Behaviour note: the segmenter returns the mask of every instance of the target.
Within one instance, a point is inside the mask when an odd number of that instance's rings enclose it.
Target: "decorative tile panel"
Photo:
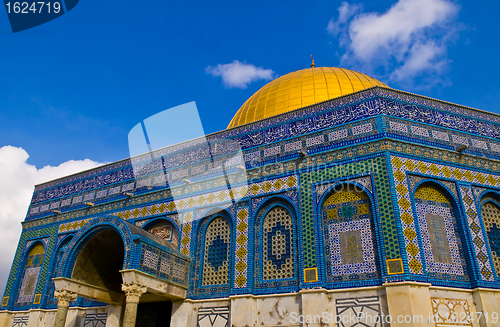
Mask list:
[[[285,152],[296,151],[300,150],[302,147],[302,141],[294,141],[296,142],[286,143],[284,147]]]
[[[203,273],[202,276],[202,286],[219,285],[224,285],[229,283],[229,270],[230,260],[229,255],[231,248],[231,235],[230,226],[227,220],[222,217],[217,217],[208,225],[205,236],[204,243]]]
[[[191,234],[193,227],[193,213],[191,212],[187,212],[183,214],[183,219],[181,233],[181,238],[180,252],[185,255],[190,255],[191,241]]]
[[[481,214],[484,224],[490,248],[495,269],[497,276],[500,276],[500,209],[494,202],[488,201],[482,205]],[[488,257],[481,256],[487,262]]]
[[[248,207],[246,208],[238,208],[236,218],[237,216],[236,233],[235,255],[234,288],[243,288],[247,287],[248,273],[248,237],[249,211]]]
[[[398,204],[400,217],[405,243],[408,261],[411,272],[418,274],[423,273],[415,226],[415,219],[412,211],[408,180],[406,174],[408,172],[414,172],[431,176],[450,179],[472,183],[482,184],[488,186],[500,187],[500,175],[493,174],[462,168],[409,158],[395,156],[391,156],[391,161]]]
[[[488,259],[488,251],[486,245],[486,239],[485,239],[477,211],[477,208],[471,188],[469,187],[460,186],[460,189],[462,204],[466,213],[468,226],[471,234],[475,257],[479,269],[480,275],[482,280],[490,281],[494,281],[494,276],[492,268]]]
[[[234,188],[230,191],[226,189],[218,192],[208,193],[176,200],[159,203],[152,205],[134,209],[129,209],[112,213],[113,215],[126,220],[127,219],[145,217],[172,212],[180,210],[184,210],[208,205],[212,205],[220,203],[228,202],[235,198],[242,198],[248,196],[259,195],[295,188],[297,185],[297,175],[292,175],[284,177],[256,183],[246,186],[242,186]]]
[[[281,151],[281,146],[273,146],[275,147],[267,148],[264,151],[264,157],[276,155],[280,153]]]
[[[262,280],[270,280],[292,278],[296,275],[295,258],[295,237],[293,229],[293,219],[289,212],[284,208],[280,206],[276,206],[268,212],[264,220],[262,234],[263,232],[263,247],[262,251],[263,257]]]
[[[370,123],[366,123],[368,124],[364,124],[353,127],[352,130],[353,135],[358,135],[364,133],[371,132],[373,129],[373,125]]]
[[[61,233],[72,231],[75,231],[83,227],[91,218],[87,218],[81,220],[65,223],[59,225],[58,232]]]
[[[408,133],[408,125],[403,123],[399,123],[391,120],[390,122],[389,120],[389,126],[392,131],[398,131],[404,133]]]
[[[432,186],[423,185],[416,190],[415,195],[415,203],[424,251],[428,274],[432,277],[451,279],[455,279],[449,275],[466,276],[466,271],[462,268],[467,266],[463,256],[460,239],[457,233],[456,218],[453,217],[451,204],[441,191]]]
[[[16,303],[18,305],[31,305],[34,296],[36,291],[37,284],[42,266],[45,254],[45,246],[40,242],[32,248],[27,256],[18,296]]]
[[[346,178],[355,174],[366,174],[373,173],[374,184],[372,187],[377,190],[379,205],[379,211],[378,213],[381,224],[383,239],[383,244],[387,258],[390,259],[400,258],[400,252],[397,232],[389,189],[389,183],[386,168],[387,166],[384,157],[375,157],[370,159],[362,160],[355,162],[350,162],[330,168],[321,169],[300,175],[301,180],[300,190],[303,241],[304,268],[312,268],[316,267],[316,239],[314,227],[314,222],[315,216],[313,207],[317,198],[312,192],[313,191],[311,185],[317,183],[325,181]]]
[[[372,215],[370,200],[366,193],[349,188],[350,184],[343,184],[341,190],[334,192],[326,199],[321,212],[324,231],[324,243],[326,259],[327,282],[349,281],[353,275],[357,279],[364,279],[375,278],[379,276],[377,272],[376,253],[374,249],[374,234],[371,221]]]
[[[316,145],[324,143],[325,140],[323,135],[318,135],[318,136],[306,139],[306,145],[307,147],[311,147]],[[372,125],[370,124],[369,124],[370,126]]]
[[[167,281],[187,287],[189,286],[189,274],[190,262],[174,253],[170,251],[166,251],[146,244],[142,244],[138,269]]]

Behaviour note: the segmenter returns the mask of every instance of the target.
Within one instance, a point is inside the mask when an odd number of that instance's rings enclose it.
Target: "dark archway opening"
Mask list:
[[[121,292],[122,277],[119,271],[123,268],[124,252],[124,246],[121,236],[114,230],[109,229],[99,232],[90,238],[79,253],[74,266],[72,274],[72,279],[78,280],[92,285],[105,288],[111,291]]]

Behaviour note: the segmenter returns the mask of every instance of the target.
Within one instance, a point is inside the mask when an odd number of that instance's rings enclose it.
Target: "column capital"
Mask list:
[[[128,284],[122,284],[122,291],[125,292],[126,296],[126,302],[129,303],[139,303],[139,298],[140,300],[141,295],[147,292],[147,287],[136,283],[132,283]]]
[[[58,299],[58,305],[67,306],[69,306],[70,302],[74,301],[78,297],[77,293],[66,290],[55,290],[54,295],[54,297]]]

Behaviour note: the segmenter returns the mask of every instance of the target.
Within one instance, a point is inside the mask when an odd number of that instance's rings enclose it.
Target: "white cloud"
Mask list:
[[[351,5],[344,1],[339,8],[339,15],[337,20],[332,19],[327,26],[328,33],[339,37],[339,44],[345,51],[341,59],[341,64],[345,65],[362,67],[364,71],[372,72],[382,67],[384,72],[384,77],[395,82],[409,82],[413,79],[422,76],[435,75],[436,79],[442,81],[438,76],[444,73],[449,62],[446,56],[448,47],[456,36],[459,26],[455,20],[460,8],[450,0],[399,0],[388,10],[382,14],[374,12],[368,13],[362,13],[360,5]]]
[[[345,26],[348,21],[353,15],[362,10],[362,6],[357,4],[351,5],[346,2],[342,2],[341,6],[338,9],[339,13],[339,17],[336,21],[331,19],[327,27],[328,32],[334,35],[338,35],[342,30]]]
[[[257,67],[254,65],[240,62],[235,59],[232,63],[226,64],[219,64],[215,67],[209,66],[205,69],[206,73],[216,77],[221,77],[224,85],[228,88],[237,88],[246,89],[250,83],[260,80],[272,80],[275,76],[275,72],[270,69],[265,69],[261,67]]]
[[[21,148],[10,146],[5,146],[0,148],[0,253],[0,294],[2,294],[7,281],[21,232],[21,222],[25,219],[34,189],[34,185],[98,166],[102,164],[88,159],[82,160],[71,160],[63,163],[56,167],[48,166],[38,169],[33,165],[31,165],[26,162],[29,156],[27,152]]]

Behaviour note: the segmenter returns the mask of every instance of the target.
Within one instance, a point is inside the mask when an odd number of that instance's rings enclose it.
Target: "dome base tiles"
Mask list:
[[[134,178],[130,158],[36,186],[26,218],[0,310],[0,326],[62,326],[62,318],[70,326],[155,326],[169,321],[171,326],[326,326],[361,313],[362,326],[389,326],[387,314],[394,320],[420,316],[424,320],[398,324],[404,326],[495,326],[500,308],[500,119],[498,115],[378,86],[209,135],[208,142],[222,144],[226,139],[239,143],[243,152],[247,182],[230,169],[227,176],[213,174],[200,153],[198,139],[153,152],[153,157],[170,156],[166,167],[170,189],[156,183],[164,173],[162,166]],[[215,154],[216,161],[231,158],[233,149],[221,145]],[[229,179],[232,189],[224,189]],[[478,312],[483,312],[483,320],[478,320]]]

